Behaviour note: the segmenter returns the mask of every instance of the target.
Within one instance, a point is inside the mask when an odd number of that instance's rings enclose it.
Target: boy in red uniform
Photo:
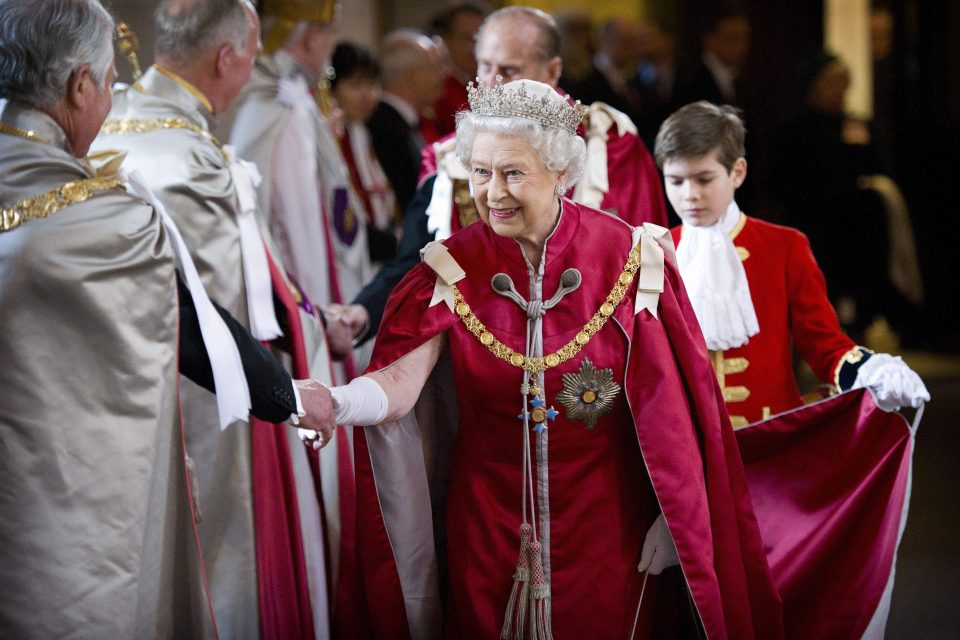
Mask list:
[[[869,388],[881,408],[892,411],[902,406],[917,407],[930,396],[921,379],[898,357],[874,353],[857,345],[841,331],[837,317],[829,301],[826,282],[812,254],[807,238],[799,231],[746,216],[737,205],[733,196],[746,177],[744,150],[745,129],[736,109],[700,101],[679,109],[664,122],[656,138],[655,159],[664,173],[666,195],[683,223],[672,230],[679,269],[704,335],[735,429],[803,404],[792,370],[793,345],[818,377],[841,391],[861,387]]]

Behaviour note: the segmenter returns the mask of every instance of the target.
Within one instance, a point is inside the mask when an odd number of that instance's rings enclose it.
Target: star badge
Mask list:
[[[612,368],[597,369],[588,358],[584,358],[577,372],[566,373],[562,376],[563,389],[557,396],[557,400],[565,408],[570,419],[583,421],[589,429],[594,429],[600,417],[612,410],[615,397],[620,390],[620,386],[614,382]]]

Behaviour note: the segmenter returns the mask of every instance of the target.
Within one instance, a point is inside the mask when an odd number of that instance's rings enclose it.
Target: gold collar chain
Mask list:
[[[0,121],[0,133],[15,136],[31,141],[43,144],[50,144],[45,140],[37,135],[31,130],[25,130],[5,124]]]
[[[630,250],[622,272],[603,303],[595,314],[569,342],[553,353],[540,357],[533,357],[516,352],[496,338],[475,315],[457,287],[453,285],[455,310],[466,328],[496,357],[533,374],[537,374],[571,359],[580,351],[605,324],[612,315],[626,294],[640,265],[640,253],[638,244]]]
[[[108,118],[101,127],[100,133],[108,135],[120,135],[132,133],[145,133],[163,129],[183,129],[191,131],[203,137],[215,145],[223,157],[225,161],[229,160],[220,141],[213,134],[199,126],[181,118],[169,117],[152,119]]]

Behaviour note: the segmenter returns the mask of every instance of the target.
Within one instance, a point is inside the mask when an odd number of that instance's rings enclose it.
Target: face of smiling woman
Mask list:
[[[470,160],[471,178],[475,202],[481,219],[499,235],[517,239],[521,244],[528,259],[535,265],[539,263],[544,243],[555,225],[559,214],[558,199],[554,191],[556,185],[563,183],[563,173],[547,170],[541,162],[536,151],[524,139],[497,133],[481,132],[476,135]]]

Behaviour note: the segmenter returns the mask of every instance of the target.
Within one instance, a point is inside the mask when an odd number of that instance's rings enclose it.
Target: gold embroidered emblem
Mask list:
[[[468,180],[454,179],[453,184],[454,201],[456,205],[460,227],[464,228],[480,219],[474,200],[470,194]]]
[[[98,192],[123,188],[123,181],[114,177],[98,177],[72,181],[52,190],[13,204],[10,208],[0,207],[0,233],[10,231],[28,221],[46,217],[70,205],[83,202]]]
[[[597,369],[588,358],[584,358],[577,372],[566,373],[562,377],[563,389],[557,396],[557,401],[565,408],[570,419],[583,421],[589,429],[593,429],[600,417],[612,410],[615,397],[620,390],[620,386],[614,382],[612,368]]]

